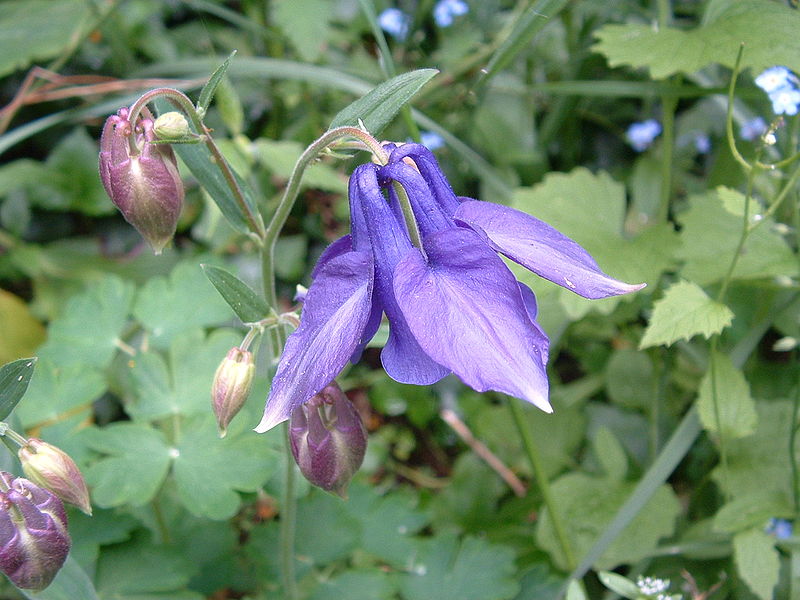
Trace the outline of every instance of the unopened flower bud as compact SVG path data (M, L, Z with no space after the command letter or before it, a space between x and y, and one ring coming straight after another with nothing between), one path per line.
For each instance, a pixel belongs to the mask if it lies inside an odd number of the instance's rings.
M67 519L62 502L56 495L23 478L14 478L11 474L0 471L0 569L17 587L39 591L49 585L65 561L71 545L71 541L67 529Z
M351 479L362 463L366 451L367 434L358 412L336 383L332 382L307 402L294 410L290 418L289 435L293 455L302 473L313 484L346 499L346 489Z
M160 140L179 140L185 138L189 133L189 128L188 121L182 113L176 111L172 111L160 115L155 121L153 127L153 131L156 137Z
M53 492L63 501L72 504L88 515L93 514L88 490L84 479L79 469L70 456L60 449L39 439L31 438L25 446L20 447L18 454L24 473L32 482Z
M108 195L127 221L135 227L151 246L156 254L160 254L163 248L174 236L181 209L184 193L174 154L169 145L151 143L155 138L152 119L142 117L136 124L129 121L127 108L121 108L117 114L108 118L104 126L100 144L99 167L101 179ZM134 133L136 143L131 148L130 137Z
M221 438L226 435L228 425L244 404L250 392L255 373L254 359L252 353L237 347L230 350L225 358L220 364L215 374L212 386L212 405L217 421Z

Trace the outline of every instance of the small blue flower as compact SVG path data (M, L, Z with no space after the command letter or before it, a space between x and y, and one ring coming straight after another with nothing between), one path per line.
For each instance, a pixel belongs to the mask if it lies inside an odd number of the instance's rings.
M768 126L766 122L762 117L758 116L742 124L740 128L740 137L747 141L752 141L763 135L766 131Z
M438 134L434 132L428 131L421 131L420 136L422 145L423 145L432 151L436 150L444 146L445 142L443 138Z
M785 88L774 92L769 95L772 104L773 110L775 114L784 114L792 116L797 114L800 107L800 92L796 89Z
M700 154L706 154L710 151L711 147L711 142L710 138L707 134L703 133L696 133L694 136L694 144L696 151Z
M388 8L381 12L378 18L378 23L383 30L397 39L402 41L407 37L411 23L411 17L397 8Z
M785 519L775 518L771 518L765 530L766 533L773 535L778 539L786 539L791 537L793 532L793 526L792 522Z
M630 125L626 133L626 138L631 145L637 152L641 152L647 149L661 132L661 125L655 119L649 119L642 122L637 122Z
M448 27L452 25L455 17L469 13L469 6L462 0L439 0L435 6L433 12L434 20L439 27Z
M797 81L797 79L786 66L775 66L765 70L755 78L755 84L769 94L788 87L792 87Z

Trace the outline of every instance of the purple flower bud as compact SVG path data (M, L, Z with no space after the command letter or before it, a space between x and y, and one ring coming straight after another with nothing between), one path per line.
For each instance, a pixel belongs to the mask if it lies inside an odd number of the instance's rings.
M71 541L67 529L67 519L62 502L56 495L22 478L14 478L11 474L0 471L0 569L17 587L39 591L49 585L65 561L71 545Z
M49 490L57 495L62 501L72 504L88 515L93 514L88 490L84 479L79 469L70 456L60 449L39 439L31 438L26 446L20 448L18 454L25 475L34 483Z
M250 392L255 373L254 359L252 353L237 347L230 350L217 369L212 385L212 405L217 421L221 438L226 435L228 425L244 404Z
M346 489L352 477L362 463L366 451L367 434L358 412L336 383L332 382L304 404L294 410L290 419L289 434L293 456L304 476L313 484L346 499Z
M120 210L127 221L133 225L151 246L156 254L160 254L163 248L173 237L181 209L184 193L174 154L168 144L154 144L153 120L145 116L134 125L128 120L128 108L123 108L107 119L103 129L100 146L99 167L101 179L110 198ZM131 148L130 139L132 132L135 136L135 148Z

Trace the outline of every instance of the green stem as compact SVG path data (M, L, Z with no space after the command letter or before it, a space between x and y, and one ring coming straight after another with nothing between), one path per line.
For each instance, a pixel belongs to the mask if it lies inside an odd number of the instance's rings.
M261 241L264 237L265 233L263 221L259 213L252 208L245 198L244 194L229 164L222 154L210 134L210 130L206 127L191 100L184 94L178 90L170 88L158 88L142 95L130 108L128 117L133 131L137 119L142 109L150 102L159 97L165 97L188 115L195 128L202 136L207 148L212 155L214 163L220 171L233 195L236 202L243 214L250 230ZM132 152L138 153L134 142L135 132L132 131L131 136Z
M4 440L9 439L13 441L17 446L22 447L27 446L28 442L27 438L21 435L10 428L8 424L4 422L0 422L0 436L2 436ZM14 449L10 445L9 448Z
M553 497L549 482L539 450L525 422L523 411L520 405L522 401L509 397L507 403L523 444L524 449L533 469L535 479L541 493L555 532L559 545L567 563L568 568L571 572L576 568L577 562L573 550L557 505Z
M738 150L734 136L733 123L734 91L740 70L744 47L743 43L739 49L731 77L728 89L728 96L726 122L726 135L729 148L733 156L747 174L753 168L741 154Z
M661 177L662 183L660 191L659 214L659 222L663 223L667 221L669 216L669 209L672 192L672 168L674 149L675 119L674 119L677 106L677 98L670 96L662 96L662 126L663 130L661 166Z
M657 0L658 18L659 28L665 28L669 26L671 22L672 18L672 12L670 4L670 0Z

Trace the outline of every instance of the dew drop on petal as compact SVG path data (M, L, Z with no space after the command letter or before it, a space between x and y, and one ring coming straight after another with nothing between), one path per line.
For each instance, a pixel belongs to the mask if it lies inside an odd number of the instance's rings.
M571 281L567 278L565 277L564 279L565 283L568 287L573 289L576 288L576 285Z

